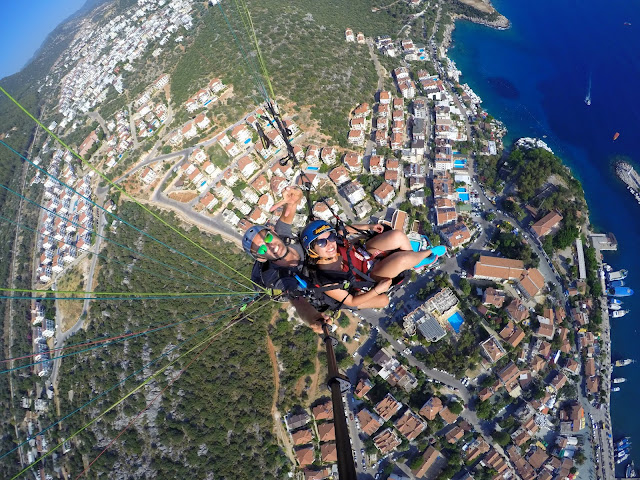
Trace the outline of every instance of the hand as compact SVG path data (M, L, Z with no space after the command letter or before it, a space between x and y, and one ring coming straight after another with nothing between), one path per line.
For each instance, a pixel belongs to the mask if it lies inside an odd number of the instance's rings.
M369 225L369 230L378 233L383 233L384 231L384 226L380 224L373 224Z
M384 279L377 283L375 287L374 288L375 292L379 294L379 295L384 293L388 291L392 284L392 280L390 279Z
M325 323L329 324L332 323L332 318L324 313L320 313L321 317L315 320L309 325L312 330L316 333L321 334L323 333L323 324Z
M295 206L298 205L303 196L303 191L297 187L289 186L284 189L283 194L283 198L279 201L274 204L270 209L271 212L275 211L281 206L285 204L291 205Z

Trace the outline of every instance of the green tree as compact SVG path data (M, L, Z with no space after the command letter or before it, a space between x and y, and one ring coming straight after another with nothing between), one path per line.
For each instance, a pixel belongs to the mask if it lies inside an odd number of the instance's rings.
M461 290L464 294L465 296L469 296L471 292L472 288L470 283L469 282L466 278L461 278L459 284Z

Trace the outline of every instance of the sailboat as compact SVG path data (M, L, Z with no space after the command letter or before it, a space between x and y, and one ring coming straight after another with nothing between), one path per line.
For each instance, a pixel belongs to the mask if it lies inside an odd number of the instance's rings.
M589 85L587 94L585 98L585 104L588 106L592 105L591 104L591 76L590 74L589 81Z

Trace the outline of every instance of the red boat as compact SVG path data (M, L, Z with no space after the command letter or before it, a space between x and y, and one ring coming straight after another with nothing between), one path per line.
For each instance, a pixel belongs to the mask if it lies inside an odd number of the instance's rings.
M613 141L617 140L620 134L619 132L616 132L613 137Z

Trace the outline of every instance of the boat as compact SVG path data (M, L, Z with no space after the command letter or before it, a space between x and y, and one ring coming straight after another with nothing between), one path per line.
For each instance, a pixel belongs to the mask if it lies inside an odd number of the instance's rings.
M631 445L625 446L627 447L622 448L615 453L616 457L621 457L629 454L631 449Z
M623 280L614 280L616 281L611 281L609 284L609 286L614 288L617 287L621 287L625 286L625 284Z
M613 287L607 289L607 295L611 296L620 297L624 297L633 295L633 290L627 287Z
M616 464L621 464L625 462L628 458L628 454L625 454L625 455L621 457L616 459Z
M626 358L628 359L619 360L615 361L614 365L615 367L619 367L626 366L632 363L635 363L635 360L630 359Z
M621 280L627 277L628 273L628 270L624 269L622 269L618 271L608 271L608 277L609 281Z
M615 298L611 298L613 299L609 299L609 301L611 304L622 305L623 302L619 299Z
M612 318L620 318L624 316L628 313L629 313L629 310L613 310L615 311L611 311L610 314Z
M627 436L620 440L616 443L616 447L618 447L622 446L626 444L630 444L630 437Z
M591 85L592 81L591 76L590 74L589 81L589 85L587 94L584 101L587 106L590 106L591 104Z
M625 474L626 478L634 478L636 477L636 473L634 463L633 461L627 466Z
M609 309L614 311L619 310L622 308L620 304L618 304L610 303L608 306Z
M615 132L614 136L613 137L613 141L617 140L620 135L620 133L619 132Z
M620 391L620 387L617 386L612 388L611 389L612 392L616 392Z
M633 24L630 22L624 22L624 25L626 26L630 26ZM627 476L627 478L633 478L631 477Z
M614 378L612 381L612 383L616 384L623 383L627 381L627 379L623 377L617 377L619 378Z

